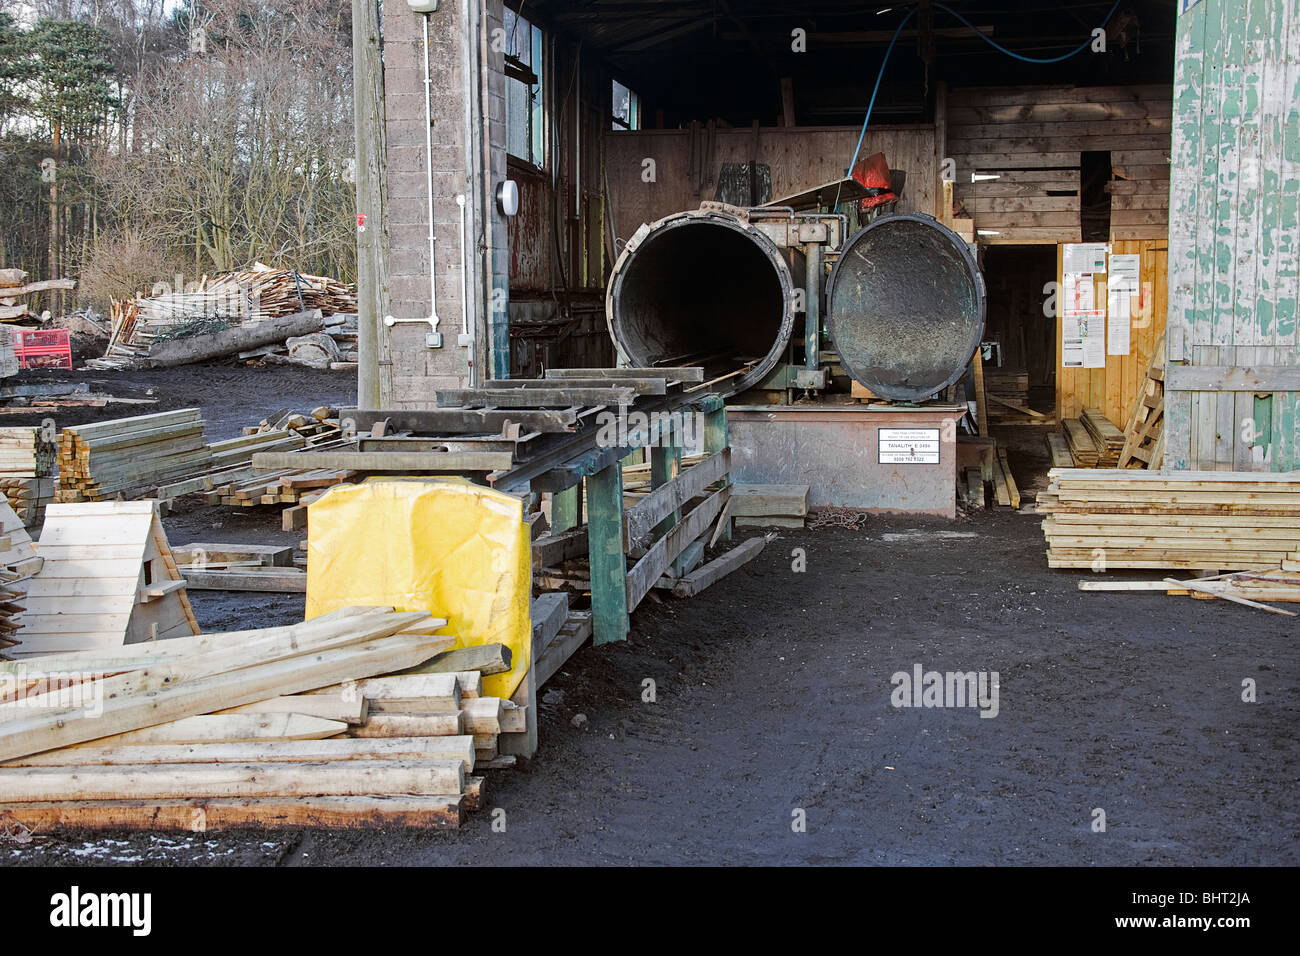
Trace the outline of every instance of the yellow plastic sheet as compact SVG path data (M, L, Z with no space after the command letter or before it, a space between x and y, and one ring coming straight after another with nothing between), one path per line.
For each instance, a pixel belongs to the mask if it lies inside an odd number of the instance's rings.
M336 487L309 506L306 619L351 605L392 606L400 611L425 610L449 621L441 633L458 637L457 647L501 642L512 650L512 670L483 678L484 695L509 698L531 665L530 578L530 539L520 499L458 479L372 478L362 483Z

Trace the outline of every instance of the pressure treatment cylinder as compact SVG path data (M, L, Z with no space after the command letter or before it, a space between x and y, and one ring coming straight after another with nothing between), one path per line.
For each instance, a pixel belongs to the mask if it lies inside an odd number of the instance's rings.
M705 208L674 214L640 228L624 248L613 269L606 300L607 326L623 358L634 367L704 366L708 390L729 396L759 384L786 354L795 322L803 320L804 258L800 251L780 247L749 222L742 209Z
M919 401L931 398L961 378L983 336L985 321L985 287L981 272L965 241L934 219L921 213L880 217L858 232L847 244L833 270L828 291L827 332L847 373L878 397L898 401Z

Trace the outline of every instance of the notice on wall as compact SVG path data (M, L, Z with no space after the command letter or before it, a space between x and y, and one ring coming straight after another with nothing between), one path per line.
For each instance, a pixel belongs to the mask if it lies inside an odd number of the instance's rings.
M1095 294L1096 284L1092 274L1076 274L1066 272L1064 276L1064 284L1061 306L1064 311L1092 311L1095 307Z
M1140 279L1141 257L1137 254L1119 254L1110 256L1107 291L1107 355L1130 355L1133 301L1140 291Z
M878 428L878 460L880 464L940 464L940 428L910 429Z
M1076 243L1074 244L1065 244L1063 248L1063 274L1093 274L1106 272L1109 247L1107 243Z
M1100 369L1105 367L1105 312L1101 310L1067 310L1063 313L1062 365L1066 368Z

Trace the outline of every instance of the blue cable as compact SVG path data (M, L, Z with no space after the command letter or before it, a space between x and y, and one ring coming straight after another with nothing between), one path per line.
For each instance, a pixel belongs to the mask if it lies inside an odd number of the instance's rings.
M1061 56L1052 58L1032 58L1014 52L1000 45L982 32L959 13L943 3L935 2L934 6L950 14L978 36L997 50L1020 61L1033 64L1054 64L1071 58L1089 47L1094 40L1090 37L1074 50ZM860 152L887 64L896 42L905 26L916 12L914 7L899 24L887 48L881 65L854 153L845 175L850 177ZM1121 0L1117 0L1101 23L1101 29L1106 26L1120 5ZM838 209L838 189L837 191L836 209Z
M1021 55L1002 46L979 30L960 14L943 3L935 2L934 6L950 14L975 33L996 50L1023 62L1034 64L1052 64L1061 62L1074 56L1086 49L1092 44L1093 40L1091 36L1076 49L1060 56L1051 58L1035 58ZM1120 5L1121 0L1117 0L1099 26L1102 28L1106 26Z
M890 55L904 27L915 14L916 10L912 9L900 22L888 46L882 62L864 120L859 138L851 161L845 175L850 176L854 167L861 148L876 99ZM836 207L838 209L838 189Z

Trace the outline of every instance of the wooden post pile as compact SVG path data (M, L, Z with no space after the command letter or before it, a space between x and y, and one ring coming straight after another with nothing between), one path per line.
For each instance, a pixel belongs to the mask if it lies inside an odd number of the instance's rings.
M1037 498L1038 511L1046 515L1043 524L1049 567L1101 570L1125 568L1252 570L1276 569L1300 543L1300 473L1263 473L1192 471L1161 473L1137 470L1101 469L1054 469L1049 472L1049 488Z
M56 500L61 502L90 501L151 489L165 479L208 467L213 455L205 440L204 422L197 407L92 424L64 427L60 433L58 454L59 478Z
M468 776L516 719L504 701L478 696L480 667L503 666L501 646L448 651L456 639L432 634L446 624L424 612L394 613L391 608L347 608L295 626L191 637L91 652L0 663L0 820L32 828L56 826L203 830L237 826L442 827L459 825L463 812L482 806L482 779Z
M45 507L53 499L54 491L53 471L57 446L48 429L36 427L0 427L0 489L23 524L29 528L37 526L42 521Z
M211 281L205 275L195 288L112 304L110 342L103 358L86 363L95 368L120 368L150 357L154 344L192 337L197 348L200 338L209 338L234 329L244 329L250 336L229 335L229 349L217 348L220 354L256 353L246 357L256 357L270 351L285 351L285 338L320 331L319 320L314 328L292 330L258 339L253 326L285 320L291 316L319 312L320 316L357 313L355 286L322 276L313 276L290 269L273 269L258 262L252 269L228 274ZM206 344L194 361L216 357ZM174 347L165 349L170 364L179 364ZM274 340L278 346L273 349L265 348Z
M74 289L77 281L68 279L56 279L28 282L28 273L18 269L0 269L0 322L17 322L38 318L21 299L42 292L65 291Z

